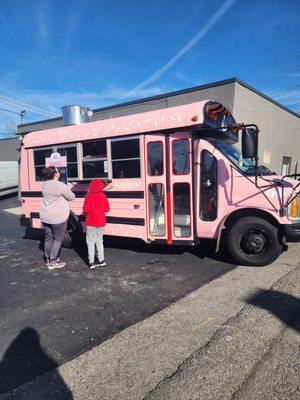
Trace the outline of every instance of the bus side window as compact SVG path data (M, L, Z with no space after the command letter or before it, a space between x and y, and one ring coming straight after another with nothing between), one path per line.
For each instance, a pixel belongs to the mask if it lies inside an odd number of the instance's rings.
M67 174L68 180L77 179L78 179L78 175L77 154L77 145L68 145L70 146L61 147L57 146L57 152L62 156L66 156L67 158Z
M44 177L43 171L45 167L45 158L51 157L50 156L53 151L52 147L46 149L36 150L32 151L34 152L34 161L35 177L36 181L41 181L45 180L45 175Z
M203 150L201 154L200 173L200 218L205 221L214 221L217 217L217 184L218 186L217 177L217 160L208 150Z
M83 175L83 179L92 178L103 178L108 177L107 147L106 140L97 140L93 141L82 143L83 159L82 157Z
M111 140L111 147L112 167L113 171L112 172L113 178L117 179L130 178L138 178L141 176L140 167L140 149L139 138L129 138L127 139L115 139Z

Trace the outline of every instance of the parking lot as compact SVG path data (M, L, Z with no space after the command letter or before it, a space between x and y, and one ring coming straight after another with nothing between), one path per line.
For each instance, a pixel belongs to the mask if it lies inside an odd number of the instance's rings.
M62 249L62 257L67 263L67 267L62 270L48 271L42 260L42 232L19 227L20 205L16 197L8 197L0 200L0 276L1 284L0 301L1 309L0 330L1 334L0 347L0 355L6 371L11 371L9 377L0 383L0 393L4 393L69 360L101 343L127 327L150 316L203 285L233 269L234 265L228 259L226 263L215 256L212 248L206 244L197 249L158 247L152 247L135 240L111 238L105 240L107 267L90 271L85 264L86 249ZM25 356L20 354L20 348L27 348ZM34 364L34 368L27 368L26 362Z

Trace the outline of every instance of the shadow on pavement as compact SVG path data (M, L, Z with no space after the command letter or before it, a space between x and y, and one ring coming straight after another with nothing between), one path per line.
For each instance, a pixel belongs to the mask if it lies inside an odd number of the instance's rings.
M149 244L139 239L113 236L104 236L104 248L112 248L132 251L138 253L155 254L180 255L187 252L201 259L209 258L234 265L238 265L237 264L227 251L225 246L217 253L215 253L215 242L212 240L202 240L200 244L196 246L177 246L175 245L171 246L159 244ZM27 227L23 239L36 240L40 240L39 249L43 251L44 234L43 230ZM74 250L84 263L88 265L87 247L84 239L78 242L74 247Z
M31 381L38 376L57 367L59 365L45 353L40 344L39 336L35 329L28 327L21 331L17 337L12 342L6 351L0 364L0 393L6 393L27 382ZM51 382L49 382L51 387L55 387L55 392L59 394L64 400L72 400L73 398L72 394L58 372L54 371L51 375Z
M3 201L7 199L16 198L17 201L17 194L15 191L14 193L10 193L10 194L3 195L0 197L0 201L3 200ZM19 202L19 205L21 205L21 202Z
M180 245L178 246L174 245L148 244L139 239L129 238L121 238L113 236L106 236L104 242L104 246L110 248L125 249L141 253L145 253L152 254L152 253L159 254L181 255L182 254L188 252L201 259L209 258L231 264L236 266L235 262L225 249L223 249L217 253L215 253L215 242L212 240L201 240L200 244L196 246L186 246Z
M273 290L264 290L262 289L257 291L254 295L246 299L246 303L266 310L271 313L287 325L293 329L298 332L300 331L299 326L297 323L297 318L299 318L300 312L300 299L294 296L279 291Z

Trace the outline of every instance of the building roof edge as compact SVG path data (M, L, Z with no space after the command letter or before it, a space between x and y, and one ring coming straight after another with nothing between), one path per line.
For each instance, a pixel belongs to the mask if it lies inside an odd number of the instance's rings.
M142 103L153 101L160 100L164 98L174 96L191 92L229 84L233 83L237 83L241 85L276 105L282 109L286 111L299 118L300 118L300 114L297 113L284 106L275 100L256 89L242 80L236 77L233 77L223 80L209 83L175 91L161 94L140 99L117 104L93 109L93 112L99 112L108 111L113 109L125 107L132 106ZM18 125L21 128L32 125L55 121L59 121L63 118L61 117L57 117L49 119L36 121Z

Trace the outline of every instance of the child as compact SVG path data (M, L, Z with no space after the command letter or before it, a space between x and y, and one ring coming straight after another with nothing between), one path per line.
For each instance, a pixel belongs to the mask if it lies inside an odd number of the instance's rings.
M104 184L101 179L93 179L90 184L84 201L83 210L86 214L86 239L88 250L89 264L89 268L93 269L97 266L105 266L103 242L103 237L104 229L106 224L105 213L109 211L110 207L106 196L103 192ZM96 245L99 262L95 263L95 247ZM111 188L111 184L105 188Z

